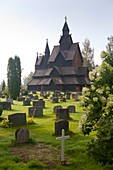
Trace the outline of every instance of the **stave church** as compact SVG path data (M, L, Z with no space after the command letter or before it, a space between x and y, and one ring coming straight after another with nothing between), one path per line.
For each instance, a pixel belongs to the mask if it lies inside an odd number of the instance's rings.
M31 80L27 85L28 91L52 91L71 92L81 92L84 86L88 87L90 86L89 75L89 71L87 67L83 67L83 59L80 48L78 42L74 43L73 42L72 37L70 33L69 27L67 23L67 18L65 18L65 20L62 31L62 34L59 41L59 45L55 45L53 48L52 52L50 52L48 41L48 39L46 43L45 51L44 55L38 56L38 54L36 59L35 66L35 70Z

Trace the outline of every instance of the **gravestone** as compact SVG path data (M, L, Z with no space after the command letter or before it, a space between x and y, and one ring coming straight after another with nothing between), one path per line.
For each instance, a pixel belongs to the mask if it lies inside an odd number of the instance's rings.
M61 153L61 161L64 162L65 161L64 156L64 142L65 140L70 138L70 136L65 136L65 131L66 130L62 129L62 136L61 137L57 137L56 140L61 140L62 141L61 144L62 142Z
M52 102L54 103L58 103L58 97L54 96L52 98Z
M27 96L23 102L23 106L27 106L31 105L30 101L31 103L31 98Z
M3 108L3 110L11 110L11 103L9 102L0 102L0 104Z
M60 105L56 106L54 106L53 110L54 114L55 112L56 114L58 109L62 109L62 106Z
M17 96L17 101L24 101L25 99L25 97L19 96L18 98Z
M70 100L70 93L66 93L66 99L69 100Z
M67 120L61 119L55 122L55 134L56 136L61 135L62 130L63 128L66 132L69 131L69 122Z
M69 113L75 113L76 111L76 107L73 105L71 105L66 108L69 109Z
M31 99L33 99L33 94L28 94L27 96Z
M61 101L64 102L66 102L66 98L64 97L62 97Z
M39 99L38 103L39 101L39 106L43 108L45 108L45 101L43 99Z
M34 95L36 96L33 96L33 100L38 100L38 95Z
M35 117L39 116L43 116L43 108L39 106L34 106L36 107L32 107L28 108L28 113L29 117L33 117L31 116Z
M57 109L56 118L59 119L70 119L69 114L69 109L65 109L61 108L63 109Z
M12 104L13 104L13 99L9 98L5 100L7 101L5 102L8 102Z
M13 113L15 114L8 115L8 119L12 126L16 126L24 124L26 124L26 113Z
M42 99L37 100L39 101L33 101L33 107L38 106L44 108L45 108L45 101Z
M18 129L17 130L15 133L15 137L18 144L20 144L25 143L29 141L29 135L30 137L29 132L29 130L27 128L23 127L22 127Z

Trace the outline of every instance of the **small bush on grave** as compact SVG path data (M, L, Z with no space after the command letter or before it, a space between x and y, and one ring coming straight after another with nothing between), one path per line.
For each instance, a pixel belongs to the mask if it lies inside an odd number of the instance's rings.
M8 121L10 120L5 119L3 121L2 119L2 124L4 128L7 128L11 126L12 124Z
M27 118L27 123L30 124L34 124L36 122L34 122L32 117L28 117L30 118Z
M0 107L0 116L2 116L3 108L1 104Z
M31 169L36 168L42 170L40 169L45 169L45 165L42 163L35 160L32 160L28 162L28 167Z

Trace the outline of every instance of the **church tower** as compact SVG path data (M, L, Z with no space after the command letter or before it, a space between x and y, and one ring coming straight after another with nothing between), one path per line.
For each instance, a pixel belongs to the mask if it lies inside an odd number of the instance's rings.
M63 34L60 39L59 44L60 42L60 49L63 50L68 50L73 43L72 39L71 34L69 34L70 31L67 23L67 19L65 16L65 22L62 30L62 34Z

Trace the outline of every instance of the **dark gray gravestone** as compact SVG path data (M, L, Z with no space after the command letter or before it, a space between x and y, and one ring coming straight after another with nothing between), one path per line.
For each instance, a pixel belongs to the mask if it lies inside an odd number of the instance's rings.
M0 106L1 104L3 108L3 110L11 110L11 103L7 102L0 102Z
M13 125L11 126L17 126L22 124L26 124L26 113L17 113L9 115L8 114L8 118L9 122Z
M33 101L33 107L38 106L44 108L45 108L45 101L42 100L44 99L40 99L37 101Z
M54 96L53 98L52 96L52 102L54 103L58 103L58 97Z
M8 102L12 104L13 104L13 99L9 98L5 100L7 101L5 102Z
M31 104L29 100L25 100L24 102L23 100L23 106L30 106Z
M59 119L70 119L69 114L69 109L57 109L56 118Z
M33 100L38 100L38 95L34 95L36 96L33 96Z
M66 130L65 131L65 132L69 131L69 122L67 120L61 119L55 122L55 134L56 136L61 135L62 129Z
M33 99L33 94L29 94L27 96L31 98L29 99Z
M69 113L75 113L76 111L76 107L73 105L71 105L66 108L69 109Z
M25 99L25 97L23 97L19 96L18 98L17 96L17 101L24 101Z
M66 93L66 99L69 100L70 100L70 96L71 94L70 93Z
M39 116L43 116L43 108L38 106L34 106L36 107L32 107L28 108L28 113L29 117L33 117L31 116L35 117Z
M56 114L58 109L62 109L62 106L60 105L56 106L54 106L53 110L54 114L55 112Z
M62 102L66 102L66 98L64 96L61 100Z
M15 132L15 136L17 143L22 144L20 143L25 143L29 141L29 135L30 137L29 132L30 131L26 128L22 127L16 130L18 131Z

